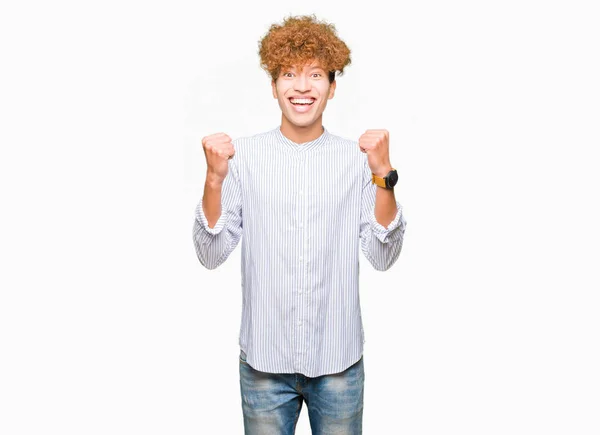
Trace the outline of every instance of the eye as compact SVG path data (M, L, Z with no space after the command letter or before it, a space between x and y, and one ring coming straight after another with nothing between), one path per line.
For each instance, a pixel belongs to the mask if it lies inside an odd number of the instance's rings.
M292 73L290 72L286 72L282 74L284 75L282 76L287 77L291 77Z
M321 77L323 75L319 73L313 73L313 76L316 76Z

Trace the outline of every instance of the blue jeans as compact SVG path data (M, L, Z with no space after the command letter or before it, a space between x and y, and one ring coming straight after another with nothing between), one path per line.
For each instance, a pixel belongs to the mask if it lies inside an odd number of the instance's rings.
M261 372L251 367L246 361L246 354L241 350L239 359L240 381L245 432L246 435L293 435L304 400L308 409L310 425L313 435L337 434L352 435L362 435L362 425L364 386L364 372L363 357L343 372L311 378L299 373L291 374L286 373L280 374Z

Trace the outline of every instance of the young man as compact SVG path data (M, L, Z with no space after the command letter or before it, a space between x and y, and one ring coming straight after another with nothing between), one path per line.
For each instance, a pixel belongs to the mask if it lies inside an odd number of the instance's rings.
M212 134L201 139L208 166L203 197L196 209L193 236L199 261L207 268L214 269L225 261L242 238L242 276L243 306L240 333L240 381L245 434L293 434L303 401L307 404L311 428L314 434L329 433L361 434L364 381L363 350L364 337L359 299L359 249L377 270L387 271L400 255L406 223L393 189L398 177L389 159L389 136L387 130L367 130L357 142L334 135L322 125L322 115L336 88L335 71L341 74L350 61L350 50L337 36L333 25L317 21L314 16L287 17L282 25L273 25L260 43L261 66L271 74L273 95L282 110L281 125L271 131L233 140L224 133Z

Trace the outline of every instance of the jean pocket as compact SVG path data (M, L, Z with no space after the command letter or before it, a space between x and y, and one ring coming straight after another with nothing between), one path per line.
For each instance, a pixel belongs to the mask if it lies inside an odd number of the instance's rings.
M244 351L242 350L240 350L240 354L239 357L240 361L246 364L247 364L246 357L246 355Z

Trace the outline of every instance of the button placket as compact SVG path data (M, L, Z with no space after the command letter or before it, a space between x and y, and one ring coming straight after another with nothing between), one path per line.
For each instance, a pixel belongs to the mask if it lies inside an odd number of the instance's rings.
M297 193L298 221L298 234L299 248L300 252L296 254L298 259L299 283L297 304L296 333L296 347L297 365L301 368L303 359L304 335L302 331L304 311L303 290L306 280L305 269L304 252L306 232L304 230L304 224L306 213L306 204L305 185L306 181L305 158L304 153L300 152L298 160L298 168L299 180Z
M301 175L297 193L299 212L298 231L299 229L299 251L297 255L299 266L298 270L301 275L299 280L298 297L298 306L296 324L297 331L296 335L298 338L296 351L299 365L302 365L306 335L306 331L304 327L305 319L306 302L305 299L307 275L306 252L306 246L307 232L305 232L307 211L307 194L306 196L307 172L306 159L305 152L302 152L299 159L299 172Z
M307 210L306 201L306 196L304 195L305 189L305 185L307 181L306 176L306 159L305 152L300 153L300 170L302 175L300 184L298 192L298 199L300 211L300 216L298 224L298 228L301 230L304 230L305 226L305 222ZM300 236L301 240L299 258L299 263L304 263L306 243L306 231L301 231ZM302 270L303 280L305 277L305 271L303 266L301 270Z
M299 351L302 357L307 350L305 348L309 332L306 326L308 307L308 301L309 295L307 291L308 281L308 230L307 232L308 204L309 200L308 187L310 181L308 178L308 158L307 154L310 150L304 150L301 161L302 181L300 188L300 199L302 206L301 220L299 226L301 233L301 242L299 247L300 251L299 256L300 268L302 275L301 285L298 294L301 309L298 323Z

